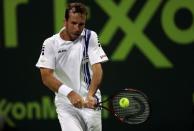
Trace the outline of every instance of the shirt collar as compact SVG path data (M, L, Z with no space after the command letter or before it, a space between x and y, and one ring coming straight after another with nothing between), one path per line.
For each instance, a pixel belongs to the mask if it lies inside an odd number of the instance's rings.
M62 44L62 43L66 43L67 42L68 43L72 41L68 41L64 40L60 37L60 33L66 28L64 26L63 29L62 27L57 35L58 38L58 42ZM85 27L80 35L80 37L78 39L81 37L84 37L86 34L85 29L86 31Z

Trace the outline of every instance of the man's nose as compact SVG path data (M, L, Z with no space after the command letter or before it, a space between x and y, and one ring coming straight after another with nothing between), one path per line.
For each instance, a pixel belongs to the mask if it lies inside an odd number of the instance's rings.
M75 30L78 31L80 31L80 28L78 24L75 25Z

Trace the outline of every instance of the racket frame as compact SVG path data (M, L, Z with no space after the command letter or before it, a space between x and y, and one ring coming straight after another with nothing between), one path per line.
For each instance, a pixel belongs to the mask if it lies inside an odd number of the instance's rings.
M131 92L135 92L142 95L146 100L148 104L148 106L150 106L148 97L147 96L146 94L141 91L133 88L126 88L122 89L118 91L114 94L102 101L97 103L97 108L104 109L108 111L112 114L113 114L115 118L119 121L123 123L124 122L125 124L124 120L125 119L120 117L116 114L118 113L115 113L113 106L112 101L114 98L116 96L120 93L124 91L124 92L128 91ZM109 105L108 106L108 107L102 105L105 103L107 103L107 101ZM147 119L143 122L147 121L148 117ZM150 114L150 109L149 112Z

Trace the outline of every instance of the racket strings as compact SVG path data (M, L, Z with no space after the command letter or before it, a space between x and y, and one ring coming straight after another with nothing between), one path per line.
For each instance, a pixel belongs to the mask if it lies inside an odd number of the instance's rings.
M123 119L126 123L133 124L137 124L145 121L149 115L149 106L145 96L139 93L135 92L122 92L118 94L113 98L112 104L115 114L117 114L118 117ZM127 98L129 101L129 106L127 107L121 107L119 104L120 99L124 97Z

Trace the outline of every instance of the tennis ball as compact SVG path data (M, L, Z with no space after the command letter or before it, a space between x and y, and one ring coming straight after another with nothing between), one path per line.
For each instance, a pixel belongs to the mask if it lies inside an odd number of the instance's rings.
M124 108L128 107L130 103L128 98L123 97L123 98L120 99L119 102L120 107Z

